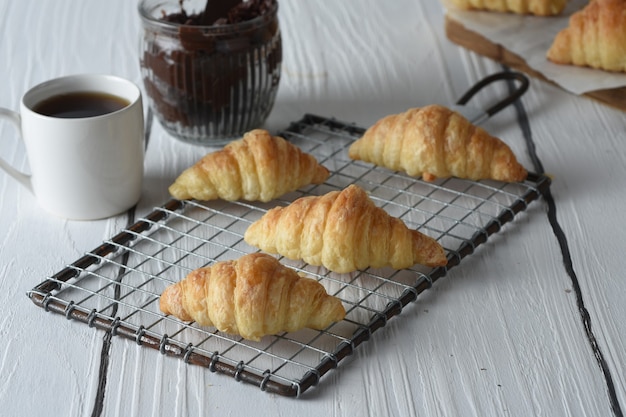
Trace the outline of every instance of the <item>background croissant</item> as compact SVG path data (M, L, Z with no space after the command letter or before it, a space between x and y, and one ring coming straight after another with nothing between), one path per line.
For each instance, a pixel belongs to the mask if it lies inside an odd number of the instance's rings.
M376 206L363 189L353 184L341 191L333 191L321 196L302 197L285 207L277 207L270 210L246 230L244 237L245 241L267 252L280 254L291 259L301 259L312 265L323 266L334 272L343 273L365 268L390 266L397 269L407 268L417 263L429 266L444 266L447 262L443 248L433 239L415 230L411 230L399 219L390 215L384 210Z
M562 12L566 5L568 0L451 0L454 5L463 9L471 9L488 10L502 12L511 12L519 14L532 14L541 16L556 15Z
M472 124L460 114L440 105L430 105L424 107L410 109L403 113L384 117L367 130L362 137L353 143L348 150L350 158L373 163L393 170L406 172L410 176L422 176L425 181L453 176L475 180L484 179L491 179L503 181L523 181L527 176L527 171L517 160L510 148L501 140L489 134L483 129Z
M570 17L569 25L558 33L547 53L547 58L555 63L589 67L611 71L626 72L626 0L594 0Z
M250 201L259 201L266 202L306 185L323 183L328 177L330 172L316 161L313 156L304 152L298 147L278 136L272 136L265 130L258 129L246 133L243 138L228 144L221 150L208 154L181 174L169 188L171 195L180 200L186 199L211 200L219 198L230 201L242 199Z
M194 270L183 280L166 288L160 299L160 309L164 312L185 321L195 320L199 325L212 326L226 333L239 335L246 339L257 341L266 335L296 331L306 327L321 330L345 317L345 310L340 300L327 294L323 286L314 279L302 277L294 270L281 264L277 259L267 254L256 253L243 256L237 260L219 262L211 266Z

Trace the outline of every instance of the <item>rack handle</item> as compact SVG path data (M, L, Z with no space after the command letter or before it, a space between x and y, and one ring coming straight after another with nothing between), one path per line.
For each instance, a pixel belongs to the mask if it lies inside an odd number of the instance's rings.
M457 101L456 105L464 105L482 89L496 81L506 81L510 80L519 82L516 89L514 90L506 97L486 110L485 113L490 117L494 115L512 103L523 95L527 90L529 86L529 80L527 76L518 72L503 71L486 77L477 83L472 87Z

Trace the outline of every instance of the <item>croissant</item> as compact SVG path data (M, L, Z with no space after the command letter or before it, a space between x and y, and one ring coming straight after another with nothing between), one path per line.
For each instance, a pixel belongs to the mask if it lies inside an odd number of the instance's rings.
M348 152L350 158L368 162L394 170L406 172L410 176L421 176L426 181L432 181L437 178L457 177L475 180L490 179L511 182L524 180L527 176L527 171L517 160L510 148L501 140L488 134L485 130L472 124L460 114L442 106L430 105L420 108L414 108L402 113L384 117L367 130L364 135L351 145Z
M319 164L313 156L304 152L295 145L278 136L272 136L265 130L257 129L246 133L243 138L230 143L220 150L206 155L191 167L185 170L168 189L171 195L180 200L188 199L211 200L219 198L230 201L242 199L250 201L259 201L266 202L306 185L323 183L330 174L326 168Z
M556 15L560 14L566 6L568 0L452 0L452 3L456 6L463 9L471 9L486 10L502 12L510 12L520 14L532 14L541 16Z
M333 191L321 196L307 196L296 200L286 207L276 207L270 210L248 228L244 235L244 241L269 253L276 253L295 260L301 259L312 265L325 267L329 270L340 273L344 273L366 268L390 266L397 269L407 268L417 263L429 266L441 266L447 263L444 251L437 241L415 230L409 229L402 221L376 206L363 189L354 184L341 191Z
M568 65L583 66L610 71L626 72L626 0L596 0L591 2L570 17L568 26L556 35L547 53L547 58L554 63Z
M183 321L194 321L201 326L212 326L226 333L238 335L249 340L258 341L265 335L296 331L306 327L320 330L345 318L345 310L339 298L328 295L322 284L313 279L301 276L294 270L281 264L276 258L266 254L256 253L243 256L236 260L219 262L207 267L194 270L182 280L166 288L160 298L160 309L166 314L172 315Z

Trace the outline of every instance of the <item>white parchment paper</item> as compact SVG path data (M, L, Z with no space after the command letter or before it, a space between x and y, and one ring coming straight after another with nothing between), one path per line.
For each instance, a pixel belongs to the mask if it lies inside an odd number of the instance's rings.
M560 86L564 89L575 94L581 94L602 89L608 89L626 86L626 74L571 66L554 64L547 60L546 53L557 33L568 26L570 15L581 9L587 4L589 0L570 0L569 4L561 15L552 17L524 16L513 14L482 11L468 11L460 10L449 4L447 0L443 0L448 16L461 24L467 29L477 33L523 58L529 66Z

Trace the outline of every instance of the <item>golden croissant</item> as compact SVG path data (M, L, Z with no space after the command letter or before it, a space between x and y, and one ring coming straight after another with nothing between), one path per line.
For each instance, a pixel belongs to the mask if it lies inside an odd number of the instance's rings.
M230 201L242 200L267 202L306 185L323 183L331 173L311 155L302 151L299 147L278 136L271 136L266 130L256 129L245 134L242 139L231 142L222 149L208 154L181 174L169 188L171 195L179 200L190 199L205 200L222 199Z
M160 298L160 309L166 314L170 314L184 321L194 321L201 326L212 326L226 333L238 335L248 340L259 341L263 336L296 331L306 327L321 330L345 318L345 310L340 300L334 296L328 295L322 284L313 279L301 276L294 270L281 264L276 258L266 254L255 253L243 256L236 260L219 262L207 267L194 270L181 281L166 288Z
M527 171L517 160L511 149L501 140L489 134L483 129L474 125L460 114L438 104L423 107L410 109L403 113L384 117L367 130L364 135L353 143L348 150L350 158L368 162L397 171L402 171L411 176L421 176L426 181L432 181L437 178L457 177L475 180L490 179L511 182L524 180L527 176Z
M519 14L532 14L540 16L558 15L562 12L566 5L568 0L452 0L452 3L456 6L463 9L470 9L485 10L501 12L509 12Z
M444 251L437 241L415 230L411 230L398 218L391 216L384 210L376 206L363 189L354 184L341 191L333 191L321 196L307 196L296 200L286 207L276 207L270 210L248 228L243 236L246 242L267 252L279 254L291 259L302 260L312 265L325 267L329 270L340 273L344 273L371 267L381 267L390 266L397 269L407 268L418 263L430 266L442 266L448 263Z
M583 66L610 71L626 72L626 0L594 0L570 17L569 25L558 33L547 53L547 58L554 63L568 65Z

